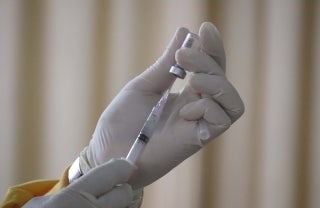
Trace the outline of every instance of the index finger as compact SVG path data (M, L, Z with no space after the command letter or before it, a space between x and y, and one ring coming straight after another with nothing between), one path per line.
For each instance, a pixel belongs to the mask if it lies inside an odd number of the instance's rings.
M202 23L199 30L199 34L201 43L201 48L203 52L204 52L213 58L221 67L225 72L226 66L226 59L225 52L223 44L222 39L218 30L212 23L208 22L203 22L205 23Z

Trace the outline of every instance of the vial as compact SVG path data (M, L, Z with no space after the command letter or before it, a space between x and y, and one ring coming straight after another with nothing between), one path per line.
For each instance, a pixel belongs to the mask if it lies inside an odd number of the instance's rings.
M183 47L195 49L200 51L201 50L201 46L200 39L198 35L193 33L188 33L181 47L182 49ZM201 144L209 139L211 136L208 126L207 122L203 119L200 119L198 122L197 137L201 142ZM186 75L186 71L181 67L177 64L171 67L169 72L177 77L181 79L184 79ZM209 96L203 95L201 96L206 97L208 97Z
M181 47L181 48L185 47L188 48L192 48L200 51L201 47L200 40L198 35L193 33L188 33ZM184 79L186 75L186 71L181 67L177 64L171 67L169 72L177 77L181 79Z

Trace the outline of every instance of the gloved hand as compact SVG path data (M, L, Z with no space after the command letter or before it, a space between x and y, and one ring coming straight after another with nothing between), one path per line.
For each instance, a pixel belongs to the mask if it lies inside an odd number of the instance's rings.
M134 166L125 160L121 159L114 159L101 166L93 169L58 193L59 194L34 198L22 207L27 208L41 207L52 208L94 208L98 207L105 208L124 208L129 206L132 201L133 194L131 186L126 183L135 168Z
M170 67L176 63L188 71L193 73L181 91L170 96L160 120L158 126L137 163L138 169L130 179L128 183L132 185L134 189L143 187L153 182L164 175L184 160L199 150L204 145L228 129L244 112L244 105L238 93L225 76L225 54L222 42L218 30L210 23L206 22L201 25L199 32L201 44L201 52L193 49L185 48L179 49L189 31L184 28L179 28L163 55L152 66L129 82L114 99L101 115L89 145L85 151L82 158L92 167L98 166L115 157L125 157L139 132L152 108L160 98L162 93L171 85L175 78L169 72ZM203 118L208 124L211 138L202 144L197 137L198 120ZM206 97L202 97L204 93Z

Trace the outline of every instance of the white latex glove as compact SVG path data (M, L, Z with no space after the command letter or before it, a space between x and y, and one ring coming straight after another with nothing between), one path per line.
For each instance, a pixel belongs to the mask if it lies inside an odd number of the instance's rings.
M127 207L131 204L133 195L132 189L130 185L126 184L126 182L135 168L134 166L125 160L121 159L113 159L105 164L90 171L55 195L46 196L34 198L22 207L27 208L36 208L34 207L52 208L123 208Z
M170 86L175 78L168 72L171 66L177 63L189 72L193 72L190 78L179 93L171 94L157 128L137 163L138 169L129 181L134 189L143 187L153 182L164 175L194 153L201 149L203 145L197 138L197 128L199 119L203 118L207 122L212 137L206 143L210 141L228 129L232 123L238 119L244 111L244 105L238 93L225 76L225 54L222 42L218 30L210 23L206 22L201 25L199 32L202 53L193 49L185 48L179 49L189 30L182 28L178 29L167 49L157 62L141 74L129 82L120 92L102 114L89 145L84 153L84 157L91 167L99 166L113 157L125 157L132 145L152 108L160 98L162 93ZM205 94L207 98L202 98L200 94Z

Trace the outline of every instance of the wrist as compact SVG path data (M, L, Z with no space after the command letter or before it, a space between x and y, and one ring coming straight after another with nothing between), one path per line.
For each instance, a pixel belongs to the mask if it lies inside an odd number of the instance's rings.
M87 173L91 168L88 162L86 155L86 149L88 148L84 148L84 150L80 152L79 156L73 163L70 167L68 171L68 178L70 184L79 178L83 175Z
M86 154L87 147L82 151L80 152L79 157L75 160L71 166L68 171L68 176L69 182L70 184L74 182L78 179L83 175L89 172L92 168L89 164ZM138 208L141 206L143 198L143 188L141 188L133 191L133 198L129 207L130 208Z
M83 174L85 174L90 171L93 167L90 164L87 157L87 147L86 147L80 152L79 157L79 166Z

